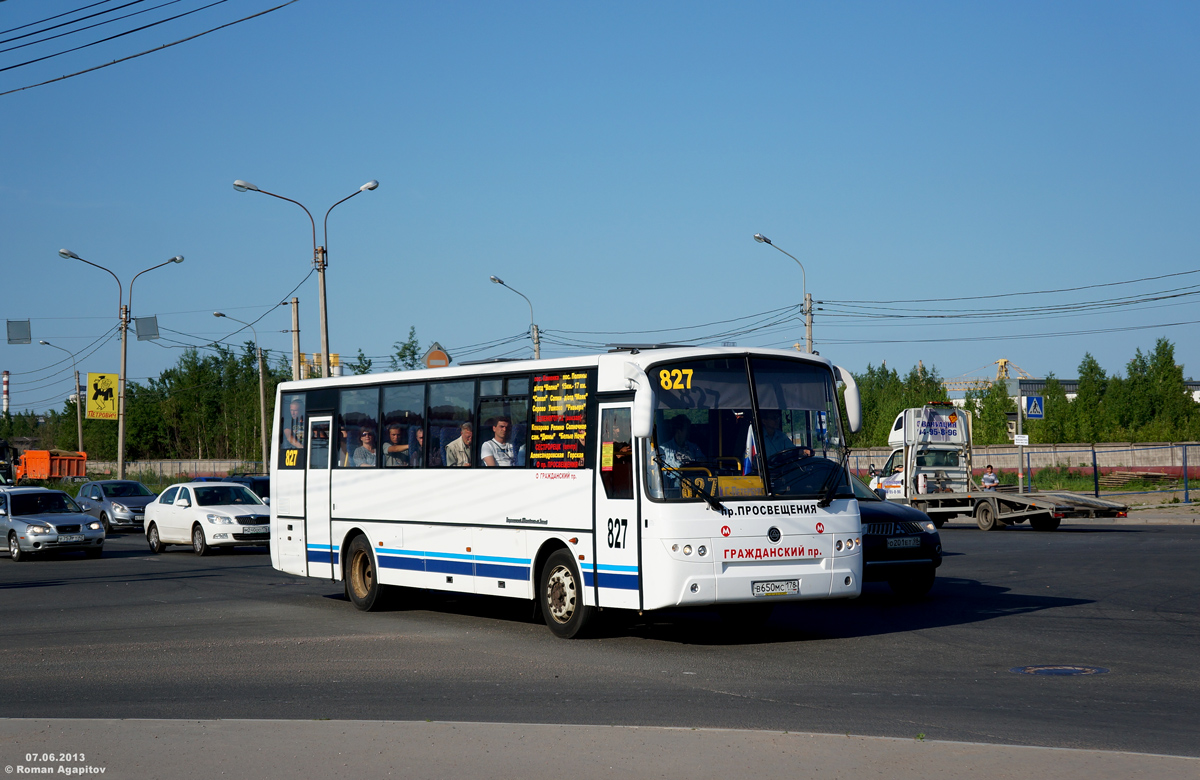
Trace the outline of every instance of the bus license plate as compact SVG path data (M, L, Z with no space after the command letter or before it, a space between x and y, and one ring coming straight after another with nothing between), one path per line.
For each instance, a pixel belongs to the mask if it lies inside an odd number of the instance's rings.
M758 581L752 582L752 595L755 597L768 597L792 595L798 595L799 591L799 580L784 580L780 581Z
M59 544L65 543L80 542L84 541L84 535L80 534L74 535L59 535L58 540Z
M899 548L920 547L920 538L889 538L887 541L887 548Z

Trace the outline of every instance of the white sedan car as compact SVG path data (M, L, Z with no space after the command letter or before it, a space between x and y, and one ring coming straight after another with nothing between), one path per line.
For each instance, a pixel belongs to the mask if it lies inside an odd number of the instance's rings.
M146 506L144 526L149 548L157 554L169 544L190 544L197 555L208 555L213 548L249 545L270 545L270 510L254 492L239 484L216 482L191 482L174 485L164 490L158 498Z

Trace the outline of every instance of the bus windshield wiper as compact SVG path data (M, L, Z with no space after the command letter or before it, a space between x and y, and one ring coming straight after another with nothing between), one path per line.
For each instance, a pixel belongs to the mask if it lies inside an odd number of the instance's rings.
M836 477L845 475L845 466L850 450L848 446L843 448L841 456L838 462L838 468L830 473L823 484L821 490L822 496L817 505L822 508L828 507L832 502L836 488L840 485Z
M658 454L654 454L653 461L662 469L676 475L682 482L686 482L691 489L702 497L711 509L719 512L724 513L725 509L723 505L713 496L692 478L684 474L678 469L674 467L666 465Z

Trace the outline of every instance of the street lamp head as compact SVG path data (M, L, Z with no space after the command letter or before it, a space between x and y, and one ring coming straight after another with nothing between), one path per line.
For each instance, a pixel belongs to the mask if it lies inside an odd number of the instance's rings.
M766 237L759 233L755 233L753 237L755 241L761 243L772 244L769 238Z
M260 191L258 187L250 183L243 180L235 180L233 184L235 190L239 192L252 191Z
M378 180L371 180L365 184L360 187L360 191L365 191L372 190L376 189L379 185Z
M226 316L224 313L217 311L218 312L213 312L213 316L218 318L222 318Z
M65 259L73 259L80 260L81 258L73 252L64 248L59 250L58 254Z
M39 340L39 344L44 345L52 346L47 341L43 340Z
M178 264L184 263L184 257L181 255L177 255L169 260L168 262L172 262Z
M494 283L504 285L504 282L496 276L492 275L491 277L490 275L490 280Z

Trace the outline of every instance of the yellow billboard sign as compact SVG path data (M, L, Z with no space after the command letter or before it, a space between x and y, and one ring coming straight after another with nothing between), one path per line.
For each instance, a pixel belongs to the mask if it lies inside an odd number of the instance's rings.
M117 396L118 382L118 374L96 373L87 373L86 407L86 418L94 419L116 420L118 416L118 400Z

